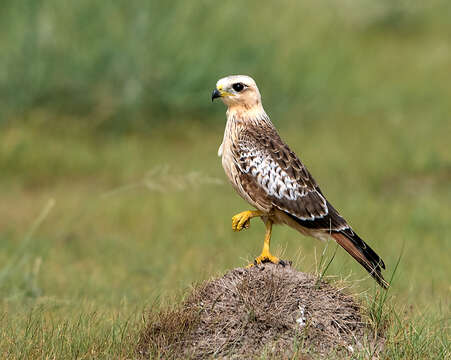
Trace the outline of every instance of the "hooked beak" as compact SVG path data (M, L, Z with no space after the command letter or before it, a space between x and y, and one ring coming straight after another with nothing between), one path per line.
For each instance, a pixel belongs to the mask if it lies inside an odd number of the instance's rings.
M222 96L220 91L218 89L214 89L214 92L213 90L211 97L212 101L212 103L214 99L219 98Z

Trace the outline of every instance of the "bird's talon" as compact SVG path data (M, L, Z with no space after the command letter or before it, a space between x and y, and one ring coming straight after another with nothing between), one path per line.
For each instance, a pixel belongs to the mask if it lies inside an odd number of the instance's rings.
M290 265L290 262L285 261L283 260L279 260L279 264L283 267L288 266L286 265Z
M232 229L235 231L240 231L244 229L248 229L250 226L250 219L254 216L252 211L244 211L232 217Z
M268 253L264 253L253 260L255 261L247 266L250 267L255 266L266 263L280 264L284 266L286 265L286 262Z

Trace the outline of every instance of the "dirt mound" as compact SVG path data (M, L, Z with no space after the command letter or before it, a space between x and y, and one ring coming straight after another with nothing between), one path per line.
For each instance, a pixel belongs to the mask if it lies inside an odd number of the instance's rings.
M208 281L194 289L178 308L150 314L148 325L141 335L138 352L148 358L189 358L198 359L213 358L242 359L265 358L310 358L309 355L348 357L360 347L360 342L368 341L369 327L362 321L359 305L348 295L312 275L299 272L289 266L282 267L271 264L267 264L247 269L240 268L228 272L222 277Z

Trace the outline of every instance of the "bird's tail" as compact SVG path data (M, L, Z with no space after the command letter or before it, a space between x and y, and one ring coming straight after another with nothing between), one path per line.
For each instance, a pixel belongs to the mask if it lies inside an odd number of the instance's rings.
M385 265L383 261L360 237L349 228L338 232L332 232L331 235L341 247L342 247L356 260L365 268L381 287L387 289L390 285L386 282L381 273L381 269L385 269Z

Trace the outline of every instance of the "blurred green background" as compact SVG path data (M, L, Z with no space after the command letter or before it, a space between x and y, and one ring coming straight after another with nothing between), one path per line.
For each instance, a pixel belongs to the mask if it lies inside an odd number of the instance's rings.
M1 323L0 350L13 358L23 354L103 354L128 348L101 333L119 331L140 317L143 308L180 292L191 284L247 263L260 251L265 227L256 219L248 231L236 234L231 231L231 216L250 207L228 185L217 154L225 123L225 107L219 103L211 104L210 95L218 78L231 74L249 74L257 80L265 107L282 136L309 168L331 201L386 262L389 279L399 256L403 254L391 291L394 303L407 304L414 315L428 311L439 317L449 313L451 255L451 3L447 1L281 1L277 2L185 1L3 1L0 15L0 277ZM314 272L325 245L287 228L275 228L273 239L275 252L293 260L301 270ZM356 292L375 286L363 270L340 248L327 274L357 280ZM40 329L34 338L29 334L30 323ZM328 244L327 254L334 252L334 244ZM95 314L80 322L81 314Z

